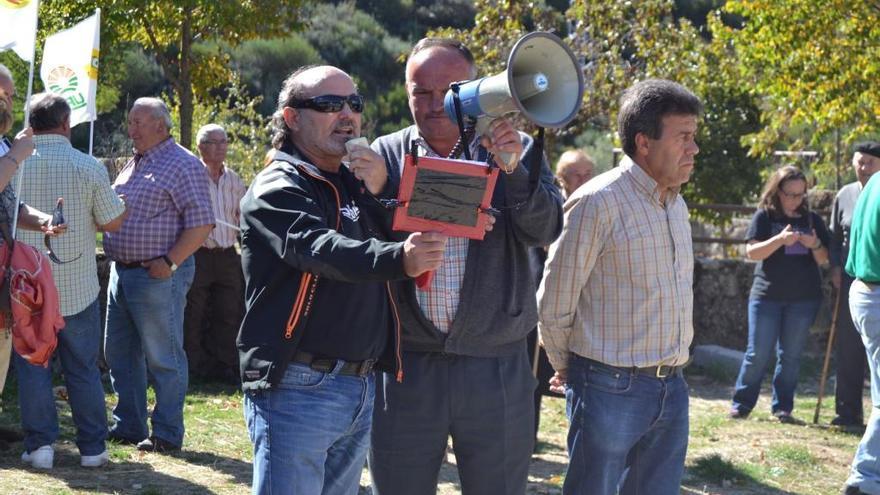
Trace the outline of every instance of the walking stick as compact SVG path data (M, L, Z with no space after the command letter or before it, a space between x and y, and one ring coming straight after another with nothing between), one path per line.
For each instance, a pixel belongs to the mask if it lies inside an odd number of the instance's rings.
M832 321L827 344L826 349L822 372L821 374L818 392L818 398L813 419L813 424L818 424L819 417L830 361L830 357L836 332L837 321L838 317L842 291L839 287L837 294L832 317Z
M540 355L540 338L536 331L536 335L534 352L534 356L532 364L532 369L533 375L537 380L538 374L539 363Z

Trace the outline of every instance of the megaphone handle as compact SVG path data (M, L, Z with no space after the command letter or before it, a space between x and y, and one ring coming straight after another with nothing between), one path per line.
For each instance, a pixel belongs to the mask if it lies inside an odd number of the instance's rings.
M415 278L416 287L420 290L425 291L429 291L432 280L433 280L434 272L433 270L424 272Z

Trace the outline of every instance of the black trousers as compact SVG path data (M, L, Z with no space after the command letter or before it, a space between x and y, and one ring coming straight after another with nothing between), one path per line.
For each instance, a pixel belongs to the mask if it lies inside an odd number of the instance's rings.
M836 373L835 406L837 416L855 423L863 423L863 391L867 360L866 351L860 335L854 326L849 308L849 302L848 295L853 279L845 273L842 275L839 313L837 317L837 324L835 349Z
M235 342L244 312L243 279L240 258L234 248L220 249L199 248L195 254L196 271L192 285L187 295L187 302L184 319L184 348L188 358L190 373L196 376L222 376L231 372L238 373L238 355Z

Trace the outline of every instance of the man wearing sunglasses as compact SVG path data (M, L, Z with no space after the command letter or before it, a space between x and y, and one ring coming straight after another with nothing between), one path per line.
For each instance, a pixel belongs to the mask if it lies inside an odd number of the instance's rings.
M445 458L448 439L452 435L463 493L524 494L533 446L534 391L536 384L527 355L526 338L537 322L536 285L529 262L528 247L549 245L559 235L562 225L561 197L545 158L536 151L529 136L517 132L510 122L502 118L491 123L487 136L470 139L463 143L477 160L486 161L489 152L519 153L522 159L499 177L491 203L502 212L482 242L450 237L443 260L428 291L417 291L411 280L398 284L403 326L403 362L408 374L402 383L386 372L383 386L378 388L370 462L374 494L435 494L440 466ZM458 126L447 117L442 104L450 83L474 78L477 72L472 55L459 41L426 37L412 49L406 67L406 90L415 125L376 140L372 145L388 162L390 180L397 185L405 155L415 141L421 155L446 157L460 150ZM541 167L540 180L533 190L529 183L529 168Z
M342 165L347 142L360 136L363 101L347 73L330 66L300 68L284 81L274 119L273 160L256 178L241 203L242 260L245 276L246 314L237 339L245 400L245 418L254 447L253 494L356 493L369 444L375 387L374 368L389 371L399 380L404 378L399 349L399 322L389 281L414 277L440 266L446 238L438 234L412 234L403 242L385 242L388 212L378 200L391 194L384 159L364 145L348 153L350 166Z

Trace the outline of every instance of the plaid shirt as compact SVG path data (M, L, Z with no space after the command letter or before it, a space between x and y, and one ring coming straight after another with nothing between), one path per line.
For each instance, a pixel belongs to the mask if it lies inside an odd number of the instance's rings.
M676 194L662 205L657 183L629 158L625 158L620 166L595 178L577 190L565 204L565 224L560 238L551 246L539 292L540 335L553 367L558 370L567 369L569 352L611 365L624 367L684 364L688 359L688 349L693 336L693 253L687 207L680 195Z
M124 166L113 185L117 193L123 194L130 213L118 232L104 234L104 249L108 257L114 261L133 262L148 260L164 255L173 247L183 230L215 223L209 195L205 168L197 157L169 138L140 155L136 155Z
M108 223L123 213L125 205L112 190L106 168L93 158L73 148L67 138L56 134L34 135L36 154L28 158L21 166L22 180L21 198L29 205L47 213L53 212L57 198L64 197L64 215L69 230L63 235L52 239L52 247L58 257L66 261L81 256L74 261L60 265L52 264L52 274L59 292L62 316L70 316L79 313L96 300L99 292L95 254L95 244L96 224L101 225ZM44 234L20 229L17 234L18 239L41 250L45 249L43 242Z
M468 248L469 239L460 237L450 237L447 242L442 263L435 273L428 291L417 290L417 297L421 308L426 317L442 332L447 333L457 312L462 281L464 277ZM423 139L419 138L417 142L421 156L440 157ZM470 149L472 156L476 156L478 140L474 140L471 144Z
M239 204L247 189L239 176L229 168L224 166L223 172L216 183L208 175L208 184L214 218L238 226L240 213ZM233 246L239 232L218 222L202 246L209 248L227 248Z

